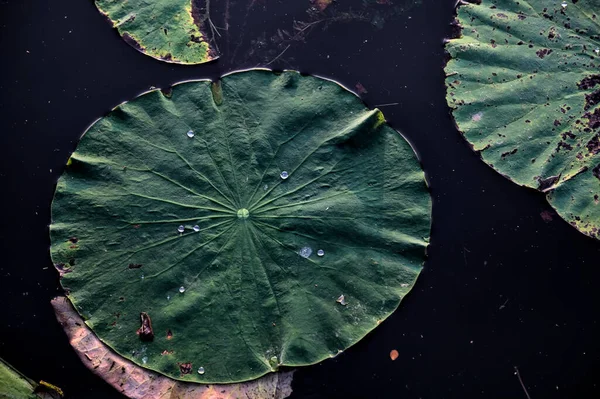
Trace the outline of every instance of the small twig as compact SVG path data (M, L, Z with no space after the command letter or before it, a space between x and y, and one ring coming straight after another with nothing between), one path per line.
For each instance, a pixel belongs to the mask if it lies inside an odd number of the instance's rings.
M514 365L515 372L521 385L526 395L527 399L531 399L531 398L524 384L519 372L518 368L515 366Z
M505 299L507 300L501 305L500 304L499 310L501 310L505 308L507 303L508 303L509 299Z
M374 107L380 107L391 106L400 105L400 103L396 102L394 103L390 103L374 105Z
M282 52L269 62L266 64L264 65L267 66L269 65L281 57L291 46L291 44L289 44Z

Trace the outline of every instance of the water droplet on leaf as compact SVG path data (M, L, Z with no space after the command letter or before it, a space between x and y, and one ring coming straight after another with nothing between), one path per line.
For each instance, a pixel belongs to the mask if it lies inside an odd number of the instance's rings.
M179 288L179 292L181 293L184 293L185 292L185 288L186 287L182 286Z
M342 304L340 305L346 306L347 304L345 298L344 294L340 295L336 301L336 302Z
M282 171L280 174L281 179L285 180L286 179L289 177L289 173L286 171Z
M183 233L185 229L186 228L182 225L180 225L177 230L178 230L179 233Z
M317 251L317 255L320 257L324 256L325 253L324 250L320 249Z
M564 0L561 4L561 6L564 10L568 5L566 1L565 1Z
M312 253L312 249L309 247L304 247L300 249L299 254L301 257L305 258L309 258Z
M198 373L202 375L206 372L205 371L204 367L199 367L198 372Z
M189 138L193 138L195 135L195 133L191 130L190 129L187 133L187 135Z
M147 357L143 357L142 359L142 363L145 364L147 363L148 359Z
M200 228L198 225L195 225L193 228L194 231L197 232L201 229Z

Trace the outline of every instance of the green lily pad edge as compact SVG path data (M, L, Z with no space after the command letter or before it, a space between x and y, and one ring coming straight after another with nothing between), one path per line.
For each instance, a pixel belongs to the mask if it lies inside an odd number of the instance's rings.
M449 60L445 68L447 93L446 98L458 130L486 164L516 184L544 192L549 203L564 220L587 236L600 240L600 24L600 0L472 0L457 2L456 34L445 42Z
M261 68L229 73L218 81L200 80L181 82L166 90L151 90L130 101L122 103L87 129L58 183L52 206L51 255L69 299L96 335L113 350L138 365L182 381L223 384L253 380L282 367L310 366L337 355L363 338L393 313L414 285L426 259L431 223L431 199L425 175L412 145L386 123L379 109L369 110L356 94L334 81L290 71L276 72ZM227 197L227 184L216 188L210 180L195 182L194 198L209 198L202 206L193 205L195 212L221 212L226 220L210 225L194 222L157 223L130 219L113 232L110 223L118 217L110 210L121 203L110 198L123 188L110 186L122 178L141 191L153 184L144 174L158 172L141 165L191 144L205 156L188 163L188 153L179 154L177 169L159 171L173 193L183 196L191 190L174 180L210 173L210 149L228 140L222 132L249 129L238 133L233 157L242 157L249 152L244 136L263 123L251 121L256 112L282 134L280 145L268 147L271 134L260 136L263 154L271 153L276 163L287 160L289 177L279 177L283 166L250 161L232 169L215 165L217 183L236 180L235 171L249 171L248 190L237 195L256 200L247 207ZM244 250L221 241L235 223L247 223L234 229L253 229L260 238L245 243L242 234L236 242L245 249L254 248L264 270L252 268L234 276L254 275L260 284L241 292L229 286L232 276L224 277L215 272L205 279L190 279L185 258L176 267L163 265L172 248L197 233L220 245L206 251L243 259ZM229 113L217 121L224 126L202 137L201 129L169 120L180 109L171 104L184 100L198 107L194 115ZM138 148L117 125L130 119L151 130L154 107L169 110L164 122L176 135L139 136ZM148 244L145 230L164 238L160 250L141 258L133 247ZM148 195L137 194L132 212L156 212ZM153 337L146 341L140 323L141 312L152 318ZM202 272L224 266L198 253L198 264L209 264ZM250 107L265 91L266 110ZM300 125L301 118L290 116L297 112L318 117ZM239 312L247 294L257 304ZM300 185L301 165L320 165L306 170L305 182ZM281 109L279 119L270 120L269 106ZM316 217L325 212L343 222L325 222L329 216ZM111 252L124 258L112 266ZM177 203L180 220L188 209ZM217 162L226 162L226 153L216 154ZM172 212L170 198L161 210ZM251 174L258 163L262 173ZM276 318L283 307L287 317ZM175 252L194 253L193 247ZM84 267L95 262L102 269ZM203 120L202 126L212 126L213 121ZM229 268L245 267L234 261ZM98 231L90 231L90 218ZM363 168L353 167L360 158ZM309 134L312 122L317 133ZM287 134L285 127L299 130ZM293 141L293 150L283 146ZM141 306L133 298L144 298ZM324 197L320 190L334 193ZM176 150L167 147L176 142ZM242 285L255 282L238 281Z

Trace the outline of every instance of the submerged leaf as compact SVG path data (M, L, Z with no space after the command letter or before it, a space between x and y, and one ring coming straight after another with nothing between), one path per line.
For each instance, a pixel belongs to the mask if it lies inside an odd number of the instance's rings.
M71 344L84 364L93 372L123 394L132 399L215 399L234 398L261 399L269 398L282 399L289 396L292 392L291 385L293 372L283 372L272 374L250 382L245 383L213 386L202 385L177 381L140 367L113 352L107 345L101 342L85 324L68 299L64 297L56 297L52 301L56 316L66 333ZM167 352L165 356L171 355Z
M73 268L61 280L71 299L97 335L120 354L138 364L179 380L222 383L250 380L282 367L314 364L354 344L396 309L403 296L410 290L421 269L429 232L431 203L422 171L409 143L386 124L379 110L367 110L359 98L334 82L290 72L255 70L225 76L219 84L203 81L177 84L167 98L158 89L119 106L88 129L59 182L53 204L52 257L57 264L73 259ZM140 314L150 315L153 341L140 340ZM73 235L79 238L77 249L63 244ZM335 303L343 292L346 306ZM139 270L127 267L131 263L144 265Z
M209 44L205 31L209 22L209 0L159 0L149 3L144 0L95 0L96 6L111 22L126 42L141 52L159 60L183 64L200 64L214 59L218 57Z
M565 220L587 235L600 239L600 35L599 20L600 0L568 1L565 6L554 0L484 0L476 4L464 4L458 8L458 21L462 29L462 37L448 41L447 49L452 58L446 67L448 92L447 99L459 128L485 162L504 175L519 184L546 192L549 202Z

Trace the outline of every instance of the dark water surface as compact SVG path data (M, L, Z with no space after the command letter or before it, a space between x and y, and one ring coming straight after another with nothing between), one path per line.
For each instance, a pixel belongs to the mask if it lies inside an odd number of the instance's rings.
M165 64L138 53L122 41L89 0L0 0L0 42L2 71L0 77L0 185L2 204L0 239L0 355L33 379L43 379L61 386L70 398L117 398L122 396L83 367L54 317L49 299L60 293L58 278L50 262L48 228L53 190L64 165L84 129L116 105L152 87L166 87L178 81L196 78L215 78L228 71L267 64L274 69L292 68L334 79L354 89L359 82L369 92L362 95L369 106L398 103L381 108L391 125L401 131L416 147L430 181L434 202L432 236L428 262L415 288L397 312L361 342L334 359L296 371L293 398L527 398L513 369L517 366L531 398L600 398L600 267L600 243L581 234L555 215L541 194L512 184L481 162L456 132L444 99L442 39L449 35L455 0L424 0L416 7L411 0L393 0L394 6L370 4L365 10L362 2L338 0L335 10L354 10L351 22L340 21L347 15L328 9L326 19L304 30L304 41L290 40L283 31L293 34L293 21L318 21L307 14L309 0L231 0L230 37L221 39L222 60L205 65L190 67ZM222 1L215 5L215 24L222 27ZM388 352L397 348L399 359L392 363ZM543 221L540 212L551 212L553 221Z

